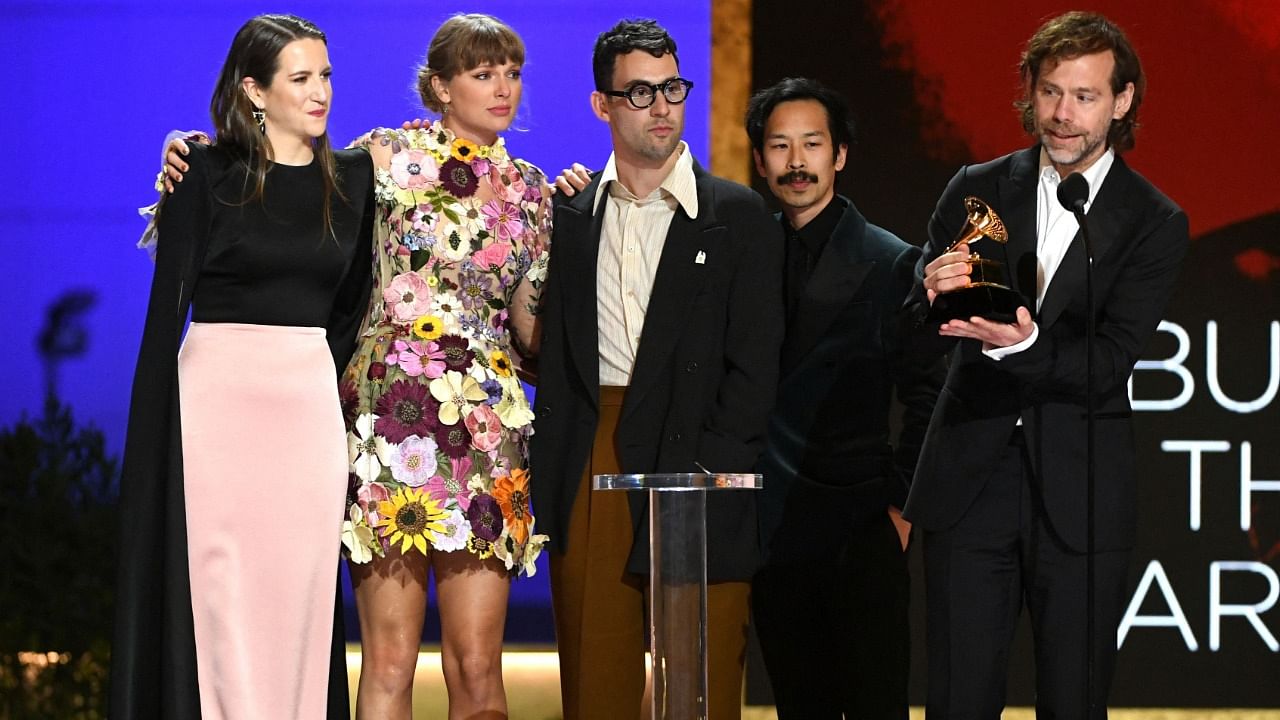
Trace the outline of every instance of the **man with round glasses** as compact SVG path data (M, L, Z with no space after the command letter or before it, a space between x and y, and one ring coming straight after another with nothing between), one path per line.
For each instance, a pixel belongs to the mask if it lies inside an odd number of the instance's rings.
M552 595L560 660L564 718L639 718L645 681L645 588L649 554L645 503L641 495L590 491L592 474L664 472L750 472L761 452L776 389L783 328L780 230L756 192L705 173L682 141L685 101L693 84L680 77L674 40L653 20L626 20L599 36L593 55L596 90L591 97L592 111L609 126L613 150L606 167L574 198L560 201L555 212L550 272L546 286L531 472L539 505L539 530L550 535ZM759 562L755 492L716 492L707 498L709 715L717 720L739 719L750 580Z

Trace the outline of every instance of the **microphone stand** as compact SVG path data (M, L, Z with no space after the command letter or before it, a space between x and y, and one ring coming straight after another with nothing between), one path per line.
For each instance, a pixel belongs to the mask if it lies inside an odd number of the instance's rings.
M1087 527L1086 550L1086 669L1085 704L1087 718L1094 717L1096 640L1095 635L1095 401L1093 370L1093 348L1095 337L1095 305L1093 287L1093 253L1085 210L1089 195L1089 183L1079 172L1073 172L1060 182L1057 193L1059 202L1075 216L1084 247L1086 259L1085 273L1086 287L1085 369L1086 433L1086 517Z
M1084 202L1079 202L1071 209L1078 222L1085 250L1086 260L1086 331L1085 335L1086 367L1086 511L1087 527L1086 550L1086 699L1087 717L1092 718L1094 709L1095 669L1095 448L1095 401L1093 371L1093 349L1095 330L1095 317L1093 283L1093 254L1086 215L1083 209Z

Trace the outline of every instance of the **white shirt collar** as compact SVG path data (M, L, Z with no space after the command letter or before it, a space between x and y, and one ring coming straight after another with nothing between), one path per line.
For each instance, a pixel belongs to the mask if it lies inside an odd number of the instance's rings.
M673 196L689 217L696 219L699 210L695 175L693 171L693 156L684 140L680 142L676 150L678 157L670 172L655 192L664 190ZM593 213L597 211L600 202L607 192L608 184L619 180L617 172L616 156L612 153L601 175L593 201Z

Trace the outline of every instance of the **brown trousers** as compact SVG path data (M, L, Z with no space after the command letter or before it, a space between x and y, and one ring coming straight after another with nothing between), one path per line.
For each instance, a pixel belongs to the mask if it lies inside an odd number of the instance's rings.
M621 472L614 440L626 388L601 387L600 415L591 456L579 486L571 513L565 554L551 553L550 579L558 645L564 720L640 720L645 682L644 654L647 648L645 578L624 572L633 539L633 526L625 491L591 491L591 475ZM708 707L710 720L739 720L749 606L749 582L714 583L708 587Z

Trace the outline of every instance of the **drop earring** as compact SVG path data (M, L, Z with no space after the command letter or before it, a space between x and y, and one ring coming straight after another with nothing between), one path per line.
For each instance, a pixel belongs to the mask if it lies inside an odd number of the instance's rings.
M265 134L265 110L255 108L252 112L253 117L261 134Z

